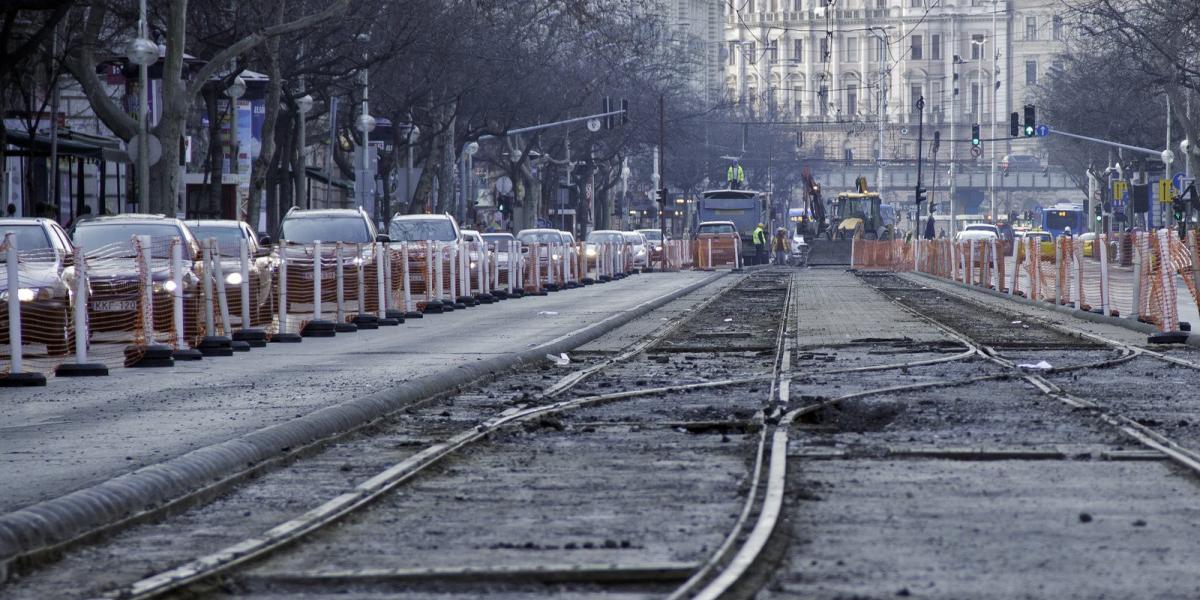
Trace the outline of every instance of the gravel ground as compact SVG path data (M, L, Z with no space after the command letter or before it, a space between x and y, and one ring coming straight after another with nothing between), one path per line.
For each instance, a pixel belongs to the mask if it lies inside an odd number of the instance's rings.
M736 393L718 389L645 397L548 416L492 435L383 498L369 510L320 533L316 542L290 554L258 564L245 578L225 581L209 593L297 598L297 590L272 583L278 573L336 568L409 568L469 566L695 565L719 544L743 503L756 429L751 419L766 398L769 382L739 386ZM530 404L536 392L571 371L547 364L397 414L366 432L244 485L213 502L158 523L134 527L103 543L81 548L59 562L0 589L0 598L86 597L228 545L306 511L426 447L513 406ZM746 339L724 352L705 329L680 328L651 353L589 381L576 395L771 372L771 353L757 349L761 339L775 340L788 274L759 273L693 317L710 324L731 322ZM643 597L670 589L660 584L597 587L581 584L545 586L489 583L426 583L407 589L405 596L498 594L505 596L589 596L602 590L607 597ZM642 318L658 324L693 307L712 290L701 290ZM573 353L571 369L595 363L619 345L596 341L591 352ZM303 597L337 593L368 594L382 591L352 583L345 588L305 587ZM741 304L748 292L759 300L749 309L730 310L726 301Z
M797 423L790 448L786 556L758 598L1186 598L1200 594L1192 558L1200 548L1200 507L1197 480L1104 424L1089 411L1075 410L1015 378L848 400L814 414ZM881 293L862 286L862 295L883 294L928 314L1018 362L1045 360L1057 367L1087 364L1116 357L1118 353L1039 326L1036 314L991 303L985 308L890 275L871 275L863 283L886 288ZM1156 428L1194 444L1197 419L1186 410L1195 371L1165 368L1162 362L1139 359L1130 364L1047 375L1051 380L1073 392L1163 425ZM949 380L1003 372L991 362L974 359L899 371L837 375L808 374L793 385L792 396L807 395L809 401L887 385ZM896 351L915 344L896 342L898 330L911 331L911 316L896 305L863 318L878 329L877 339L821 350L837 354L836 362L899 362L910 358ZM891 329L890 321L907 324Z

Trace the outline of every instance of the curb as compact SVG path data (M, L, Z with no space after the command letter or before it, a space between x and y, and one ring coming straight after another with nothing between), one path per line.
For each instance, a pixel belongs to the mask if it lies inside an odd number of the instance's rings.
M393 388L330 406L280 424L273 425L151 465L80 490L0 515L0 583L7 581L18 568L124 525L150 518L173 506L197 497L262 467L265 461L277 461L299 453L306 446L340 435L413 403L474 382L498 371L543 359L545 355L565 352L599 337L674 300L710 284L728 274L722 271L679 289L647 301L532 348L454 367L447 372L432 374Z
M1127 318L1115 317L1081 310L1066 306L1058 306L1049 303L1036 301L986 288L973 287L956 281L946 280L923 273L915 272L910 272L906 274L972 291L1030 306L1050 310L1091 322L1115 326L1139 333L1150 335L1162 333L1157 327ZM1200 336L1190 333L1187 338L1186 345L1200 347Z

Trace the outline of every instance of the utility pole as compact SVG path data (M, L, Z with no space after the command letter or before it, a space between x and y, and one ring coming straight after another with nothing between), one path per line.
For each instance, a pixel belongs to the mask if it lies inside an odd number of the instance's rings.
M666 137L665 118L665 96L660 95L659 102L660 123L659 136L659 144L660 150L658 154L659 163L658 167L661 189L660 217L659 222L661 239L666 242L666 226L665 222L667 201L667 193L668 187L666 183L665 172ZM660 270L666 271L666 252L662 251L660 255Z
M996 164L996 145L997 93L999 88L998 61L1000 51L997 34L996 16L998 7L997 0L993 0L992 23L993 65L993 85L991 90L992 100L992 109L990 117L991 124L990 133L991 142L990 157L991 164L989 181L990 203L990 209L993 224L997 224L999 220L996 213L996 193L995 186Z
M923 162L922 158L923 142L923 111L925 104L923 96L917 99L916 107L918 114L918 142L917 165L917 182L915 188L915 198L918 229L918 238L921 234L920 227L920 214L921 204L924 199L925 191L922 186L922 168Z

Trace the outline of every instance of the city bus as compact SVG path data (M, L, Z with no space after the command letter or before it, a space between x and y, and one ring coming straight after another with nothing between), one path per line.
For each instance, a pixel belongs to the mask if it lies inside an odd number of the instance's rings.
M1085 231L1086 217L1082 204L1070 203L1058 203L1051 207L1042 209L1041 229L1049 233L1054 237L1058 237L1069 227L1073 234L1077 235Z

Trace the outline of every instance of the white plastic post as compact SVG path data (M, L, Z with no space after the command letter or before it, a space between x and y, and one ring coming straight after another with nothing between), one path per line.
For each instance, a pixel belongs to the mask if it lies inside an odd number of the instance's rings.
M967 271L968 273L968 277L967 285L975 285L976 281L975 274L976 244L976 240L969 240L968 244L969 248L969 259Z
M740 244L736 239L733 245L734 249L734 268L740 268Z
M286 333L287 325L287 266L288 262L287 255L287 245L286 240L280 240L279 245L279 286L278 333Z
M409 249L408 242L402 243L402 279L404 308L405 312L411 312L415 311L411 294L409 255Z
M5 234L8 300L9 333L10 343L10 372L14 374L22 373L22 364L23 358L21 316L19 292L20 288L19 265L18 251L15 233L9 232Z
M205 311L205 336L215 336L215 322L213 306L213 291L210 248L205 240L201 245L202 262L204 266L204 274L202 288L204 297Z
M477 248L477 282L478 292L482 295L487 293L486 284L486 268L488 260L488 254L485 246L473 242L472 245Z
M533 256L534 272L535 290L541 291L542 281L540 265L540 254L541 248L539 243L535 242L531 244L530 254Z
M187 348L184 327L184 301L183 280L184 262L182 254L182 247L178 240L174 240L171 246L171 277L175 288L172 293L173 305L173 321L176 334L176 348L181 350Z
M1063 297L1062 264L1061 242L1057 239L1054 241L1055 253L1055 294L1054 305L1061 305Z
M1015 238L1012 240L1012 256L1013 260L1012 277L1008 293L1011 296L1015 295L1019 282L1020 264L1018 258L1018 248L1019 244Z
M85 254L81 248L76 248L74 252L75 260L75 303L74 307L76 364L87 364L88 334L88 321L87 317L88 295L88 280L86 260ZM182 286L177 286L177 291Z
M365 304L365 275L364 270L365 262L363 258L362 248L361 244L356 244L355 248L357 263L356 267L357 281L357 315L366 315Z
M335 311L337 323L345 323L345 297L344 274L344 247L341 241L335 244L336 258L335 267L336 307Z
M1178 309L1177 304L1178 298L1175 281L1175 272L1171 262L1170 239L1171 232L1164 228L1156 231L1160 259L1157 265L1161 284L1161 308L1163 331L1169 332L1178 331Z
M249 269L249 245L247 240L243 238L239 240L239 252L241 283L240 287L241 303L241 329L245 330L251 328L252 324L250 316L250 292Z
M1129 233L1133 237L1131 245L1133 255L1132 259L1133 265L1133 297L1131 318L1136 321L1142 313L1142 292L1143 250L1141 246L1140 234L1134 233Z
M380 305L385 311L390 310L395 308L397 299L399 298L397 291L394 285L393 266L393 258L389 244L380 243L382 258L383 256L383 287L385 291L384 303Z
M381 320L386 317L387 301L388 290L385 275L385 263L384 254L387 245L377 242L373 244L377 250L375 251L377 271L377 290L378 316Z
M1003 259L998 255L996 239L993 238L989 240L990 246L990 254L992 269L994 275L995 287L996 291L1001 291L1004 282L1001 279L999 265L999 261Z
M1110 305L1109 276L1107 250L1107 234L1102 233L1095 238L1094 243L1099 245L1093 247L1094 252L1099 250L1100 270L1100 298L1102 314L1106 316L1110 315Z
M1084 297L1083 267L1082 260L1082 240L1071 239L1072 243L1071 249L1072 253L1071 260L1071 265L1074 272L1074 308L1077 310L1082 309Z
M316 241L313 246L313 321L322 320L322 303L323 305L321 278L322 272L322 247L320 241Z
M507 292L510 296L513 294L516 275L520 271L516 267L519 263L521 254L519 241L514 240L508 243L508 263Z
M455 305L459 296L457 286L457 281L462 272L459 269L459 263L458 248L457 244L449 244L447 248L449 252L450 270L451 275L449 285L449 302Z
M705 256L706 262L705 269L713 269L712 248L712 238L706 238L706 254Z
M443 253L444 251L441 243L431 242L431 250L430 254L437 254L433 263L434 268L433 273L435 281L434 284L434 299L439 301L443 300Z
M223 332L227 337L232 335L232 328L230 322L230 314L228 300L220 254L219 247L215 239L210 239L208 243L211 249L210 255L212 259L213 268L216 278L218 304L222 318Z

